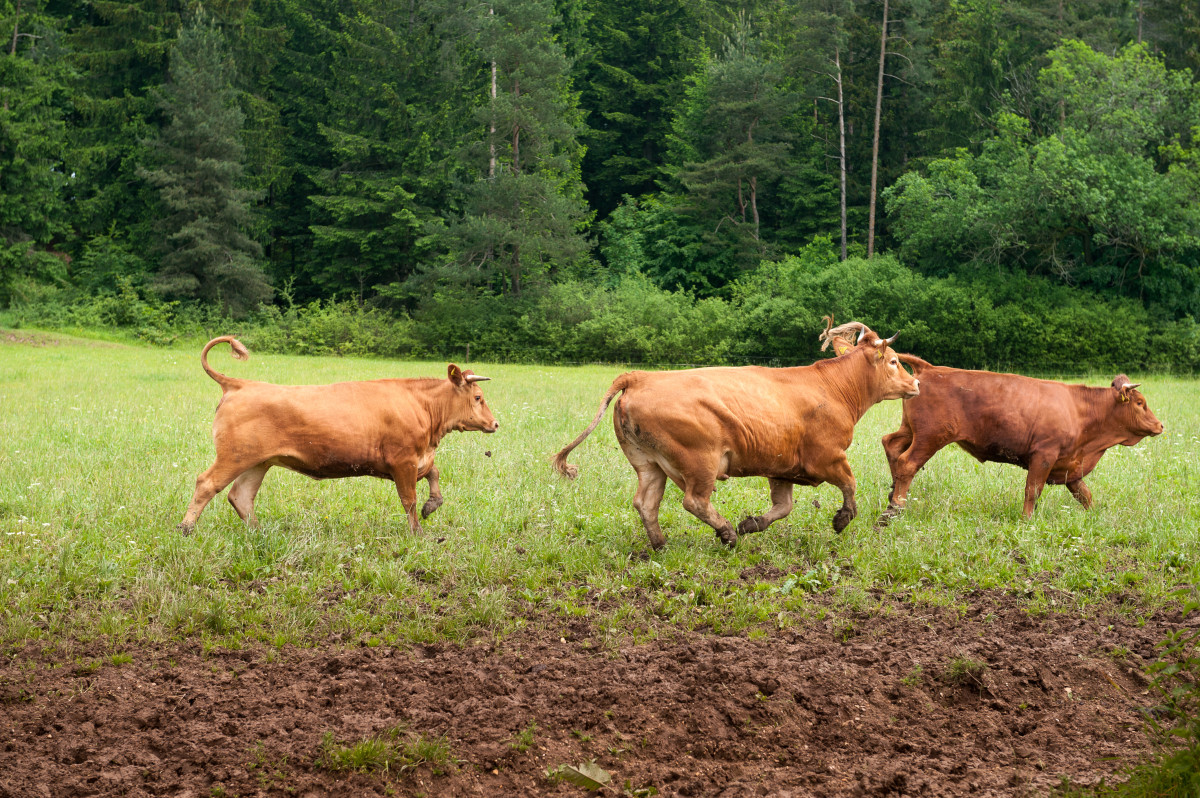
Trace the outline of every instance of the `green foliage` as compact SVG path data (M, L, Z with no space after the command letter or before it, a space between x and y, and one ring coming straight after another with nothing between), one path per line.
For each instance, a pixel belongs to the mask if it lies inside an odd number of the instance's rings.
M379 308L363 306L353 301L333 301L323 302L315 300L307 305L289 307L285 311L273 306L265 307L242 336L243 342L253 350L315 355L406 357L417 347L412 321L405 317L397 317Z
M23 23L33 28L25 33L31 39L13 38L14 51L0 56L0 305L11 302L14 283L26 279L62 285L68 283L67 255L55 251L54 240L66 232L64 187L70 182L63 166L66 137L64 94L66 77L64 68L50 57L57 44L58 32L47 27L46 19L33 20L4 16L15 24L14 37Z
M1042 110L1031 119L1003 111L995 117L996 132L976 155L961 149L951 158L933 161L924 174L909 171L884 193L902 258L930 274L971 276L1001 266L1045 274L1066 283L1110 294L1138 297L1178 318L1200 308L1200 205L1196 205L1197 171L1191 156L1191 128L1200 100L1185 73L1169 71L1143 47L1131 46L1112 57L1096 53L1080 42L1068 42L1049 54L1052 62L1039 76L1036 100ZM1039 135L1039 125L1051 125L1052 130Z
M139 174L158 190L167 212L159 244L164 252L154 285L168 296L200 299L220 306L232 315L244 315L273 294L258 263L262 247L245 234L251 219L252 192L239 188L244 150L238 136L243 120L233 87L235 68L220 30L200 11L182 31L170 54L169 80L152 95L170 122L149 143L148 167Z

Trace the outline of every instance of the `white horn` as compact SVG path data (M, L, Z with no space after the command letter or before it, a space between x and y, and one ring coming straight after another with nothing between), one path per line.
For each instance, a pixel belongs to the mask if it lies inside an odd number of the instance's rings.
M1135 383L1137 384L1130 383L1126 383L1122 386L1123 389L1132 390L1140 387L1141 383Z
M861 343L866 333L867 329L864 325L861 329L858 337L855 344Z
M490 378L483 376L471 374L466 376L466 381L469 382L488 381L492 378Z
M898 332L892 336L884 341L887 345L890 345L895 341L898 336Z

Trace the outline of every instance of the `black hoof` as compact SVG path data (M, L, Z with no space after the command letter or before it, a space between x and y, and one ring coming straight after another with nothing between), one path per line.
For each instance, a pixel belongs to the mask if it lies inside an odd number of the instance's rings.
M735 547L739 536L732 528L725 530L717 531L717 537L726 545L730 547Z
M740 522L736 530L738 535L751 534L764 530L767 526L759 515L746 518Z
M425 519L441 506L444 501L440 498L429 498L424 504L421 510L421 518Z
M847 527L853 518L853 515L847 511L840 511L833 517L833 528L835 532L840 533Z

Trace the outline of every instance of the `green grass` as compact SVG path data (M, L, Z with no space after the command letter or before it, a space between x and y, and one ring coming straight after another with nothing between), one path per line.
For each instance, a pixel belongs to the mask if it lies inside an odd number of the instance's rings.
M318 766L333 771L389 772L398 774L421 765L427 765L436 773L444 772L454 764L450 746L446 738L432 738L408 732L399 726L349 744L340 742L330 733L324 734L317 762Z
M105 637L119 653L125 640L197 638L212 646L310 644L328 639L389 645L507 635L533 618L561 624L564 637L573 618L589 617L605 643L630 635L639 640L683 628L760 634L842 607L868 611L879 604L875 589L919 603L960 606L969 590L997 587L1020 595L1032 612L1076 611L1118 595L1129 613L1166 603L1171 587L1200 578L1200 496L1196 476L1200 423L1195 380L1142 376L1144 393L1167 429L1161 437L1110 451L1089 480L1097 505L1085 513L1061 486L1048 486L1032 520L1020 519L1024 472L1012 466L978 464L956 448L940 452L916 478L908 512L885 529L872 529L890 482L879 438L899 426L900 402L876 405L859 424L849 458L858 478L860 517L840 536L829 525L841 495L829 485L796 489L797 507L789 518L729 549L681 507L679 490L669 485L661 513L668 546L652 553L631 501L636 482L607 421L571 456L581 473L573 484L554 476L548 459L587 425L619 367L470 366L493 380L482 387L502 429L496 435L451 434L438 450L445 504L413 537L391 482L366 478L318 482L273 468L258 497L259 529L246 529L222 495L213 500L188 539L174 529L192 493L195 476L212 461L211 421L220 390L199 368L197 348L166 350L66 340L58 346L0 346L0 643ZM443 374L446 364L260 355L238 364L219 348L210 359L220 371L284 384ZM722 482L713 500L733 523L769 505L765 479ZM776 576L740 578L750 568ZM1098 375L1087 382L1106 385L1113 375Z

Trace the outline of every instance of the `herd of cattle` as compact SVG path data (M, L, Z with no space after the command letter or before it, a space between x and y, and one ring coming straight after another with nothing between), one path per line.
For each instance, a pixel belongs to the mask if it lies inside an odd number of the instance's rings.
M820 338L836 357L796 368L726 367L622 374L610 385L590 426L553 458L554 469L572 479L578 471L566 458L597 426L616 396L613 418L617 441L639 477L634 503L654 549L666 544L657 516L668 477L683 491L683 506L732 546L740 535L761 531L792 511L794 485L832 484L841 490L844 502L832 519L838 533L857 515L856 482L846 456L856 424L871 406L886 399L904 399L901 428L882 439L893 478L888 507L878 521L884 524L903 509L915 473L942 447L955 442L981 462L1012 463L1028 470L1023 515L1030 516L1046 483L1064 484L1086 509L1093 499L1083 480L1112 445L1133 445L1164 430L1135 384L1119 374L1109 387L1088 387L1016 375L941 367L890 348L896 337L883 339L859 321L833 327L831 319ZM495 432L499 427L477 384L488 379L449 364L447 379L390 379L315 386L283 386L226 376L211 368L206 357L214 344L229 342L235 359L248 359L246 347L229 335L210 340L201 353L202 368L223 390L212 429L217 460L197 478L195 493L179 528L188 535L209 501L229 485L228 500L243 521L255 524L254 499L268 470L276 465L319 479L369 475L394 481L412 531L419 531L416 483L427 479L430 494L419 513L423 519L443 504L434 459L437 444L450 431ZM745 476L767 477L772 505L764 515L747 517L735 527L710 504L716 481Z

